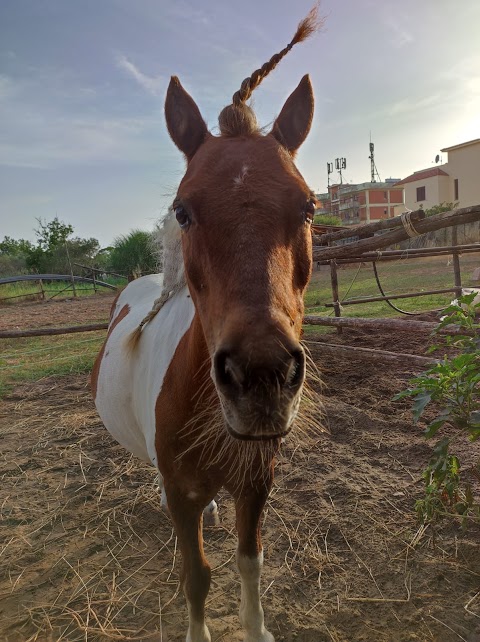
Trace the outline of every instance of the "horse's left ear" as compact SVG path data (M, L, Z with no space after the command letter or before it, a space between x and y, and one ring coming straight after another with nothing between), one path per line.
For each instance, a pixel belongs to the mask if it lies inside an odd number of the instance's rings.
M313 117L314 107L314 102L313 89L308 75L305 75L302 79L297 87L289 97L283 107L273 126L271 133L278 141L285 148L293 155L303 143L309 133Z

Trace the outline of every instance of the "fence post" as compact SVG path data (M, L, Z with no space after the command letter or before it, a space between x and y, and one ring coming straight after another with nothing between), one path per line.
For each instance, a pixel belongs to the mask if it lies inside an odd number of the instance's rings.
M45 301L45 291L43 285L43 280L41 279L39 279L39 284L40 284L42 300Z
M65 240L65 246L68 263L69 265L72 284L73 293L75 298L77 297L77 294L75 285L75 281L73 271L73 267L70 259L67 242Z
M341 316L341 309L339 301L338 278L336 260L332 259L330 263L331 280L333 300L333 305L336 318ZM342 327L337 327L337 333L340 334L342 333Z
M455 294L457 298L461 297L462 293L461 273L459 255L455 248L452 254L452 260L453 264L454 272ZM458 246L457 230L457 226L453 226L451 229L452 237L452 246Z

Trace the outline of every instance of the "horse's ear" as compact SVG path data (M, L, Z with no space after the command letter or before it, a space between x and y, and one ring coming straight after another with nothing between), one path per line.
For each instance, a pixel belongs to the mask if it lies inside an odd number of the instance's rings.
M305 75L302 79L297 87L289 97L283 107L273 126L271 133L278 141L285 148L293 155L303 143L309 133L312 121L314 108L314 102L313 89L308 75Z
M208 133L207 127L196 104L192 98L184 89L176 76L172 76L168 87L165 104L165 113L167 126L170 136L175 144L185 155L189 162L204 141Z

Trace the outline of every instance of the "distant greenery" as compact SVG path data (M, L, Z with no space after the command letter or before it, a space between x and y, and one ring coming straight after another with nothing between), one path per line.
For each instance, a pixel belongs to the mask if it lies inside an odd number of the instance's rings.
M84 239L77 237L71 237L74 231L72 225L63 223L57 217L48 222L42 219L37 219L38 227L34 230L36 237L36 243L32 243L23 239L16 240L6 236L0 244L0 276L12 276L24 273L69 273L70 267L68 255L72 264L76 262L91 265L100 249L99 242L94 238ZM74 268L74 273L80 274L82 269Z
M456 209L459 203L457 202L443 202L439 204L425 210L425 214L427 217L444 212L450 211Z
M121 236L115 239L110 255L110 263L114 271L120 271L134 277L157 271L157 258L155 253L151 234L140 230L133 230L127 235Z
M343 221L338 217L333 215L325 214L318 214L314 216L314 224L320 225L324 225L341 226Z
M35 231L36 241L33 243L24 239L16 239L6 236L0 243L0 277L13 276L30 273L44 274L48 273L69 274L71 264L75 275L84 275L85 271L74 263L107 271L114 271L124 275L139 275L156 271L157 263L152 243L152 233L135 230L115 240L113 247L101 248L97 239L74 236L74 227L56 217L49 221L39 218Z

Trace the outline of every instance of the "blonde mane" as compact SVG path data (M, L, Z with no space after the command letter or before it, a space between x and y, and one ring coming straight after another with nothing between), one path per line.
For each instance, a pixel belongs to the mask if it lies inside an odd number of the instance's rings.
M181 231L177 223L173 209L170 208L162 223L157 230L155 236L155 240L159 247L163 265L163 284L160 296L155 300L151 310L142 320L138 327L127 337L127 346L129 350L134 350L140 338L144 326L152 320L168 300L185 287L186 282L181 240Z

